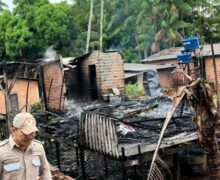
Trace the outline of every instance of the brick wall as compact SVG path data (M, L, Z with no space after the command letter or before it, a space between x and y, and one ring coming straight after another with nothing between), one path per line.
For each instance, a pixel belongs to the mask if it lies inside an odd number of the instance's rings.
M188 83L188 79L182 75L180 74L174 73L170 73L176 68L168 68L166 69L161 69L157 70L159 75L160 83L163 89L170 88L174 88L178 86L185 85ZM156 65L169 64L176 64L178 68L184 69L185 73L188 74L188 65L186 64L179 65L177 59L170 59L166 60L160 60L156 61L146 62L146 64ZM195 79L197 77L196 74L200 73L198 72L195 73L194 66L194 64L193 63L189 63L189 67L190 71L189 70L190 76L191 76Z
M51 111L57 111L61 112L65 110L65 96L64 96L66 89L65 90L65 85L63 82L63 71L61 67L60 61L58 60L59 61L49 62L49 63L42 66L42 71L44 91L44 101L47 109L48 109ZM63 83L63 88L62 86Z
M123 60L121 55L117 52L113 52L105 53L97 51L94 51L93 53L81 60L80 61L80 65L79 63L78 68L80 68L81 77L82 81L80 82L82 86L81 90L84 98L91 99L91 93L92 89L90 81L91 79L90 75L91 76L89 68L91 65L95 65L96 75L96 80L98 95L100 98L102 94L106 93L109 89L113 88L117 88L120 90L121 94L124 94L124 77Z
M18 105L20 110L23 107L22 111L26 111L26 108L24 108L26 104L26 100L28 83L29 81L28 99L28 110L29 110L31 105L35 103L40 102L39 94L38 83L37 81L21 79L17 79L12 89L11 94L17 94L18 100ZM1 98L0 105L0 114L4 114L6 113L5 102L5 97L2 91L0 91L0 100ZM9 85L10 85L12 81L10 78L8 81Z
M99 74L99 83L101 92L99 93L103 94L107 93L109 89L116 88L118 88L123 96L124 92L124 87L125 89L124 79L124 68L122 56L117 52L113 52L111 53L103 53L101 58L99 61L99 70L98 68Z
M211 57L209 57L205 59L205 66L206 78L208 81L208 82L216 84L215 83L215 76L213 62ZM218 85L219 91L220 89L220 56L216 56L215 58L216 62L216 67L217 71L218 81L219 82Z
M6 114L5 101L5 97L2 91L0 91L0 100L1 98L0 103L0 114Z
M160 84L162 88L162 89L171 88L169 87L174 87L175 85L174 76L176 76L172 73L171 72L175 69L173 68L168 68L164 69L161 69L157 70L158 72L160 83Z

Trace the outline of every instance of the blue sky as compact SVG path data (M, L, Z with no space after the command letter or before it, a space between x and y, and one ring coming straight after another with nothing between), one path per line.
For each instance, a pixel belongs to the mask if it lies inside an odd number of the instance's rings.
M9 9L12 10L14 6L12 2L14 1L12 0L2 0L3 3L7 4ZM55 3L57 3L62 1L64 0L50 0L50 2ZM71 3L72 1L71 0L67 0L67 2Z

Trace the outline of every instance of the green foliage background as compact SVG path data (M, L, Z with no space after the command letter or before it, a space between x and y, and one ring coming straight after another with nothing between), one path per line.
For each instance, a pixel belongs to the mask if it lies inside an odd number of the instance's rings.
M137 62L163 49L181 45L181 40L189 36L198 36L203 43L209 43L211 37L215 43L220 41L220 0L174 0L170 1L158 0L104 0L103 40L103 50L118 50L122 52L126 62ZM75 0L73 4L68 4L64 1L57 4L52 4L47 0L13 0L16 7L12 13L5 9L5 4L0 3L0 59L30 61L43 57L44 53L49 46L53 46L56 51L64 56L77 56L85 54L87 30L89 16L90 0ZM90 51L99 49L100 7L101 0L94 0L94 6L91 31Z
M139 87L137 83L133 84L128 84L125 86L125 90L126 94L129 98L136 98L142 96L146 95L145 94L144 89L143 87Z

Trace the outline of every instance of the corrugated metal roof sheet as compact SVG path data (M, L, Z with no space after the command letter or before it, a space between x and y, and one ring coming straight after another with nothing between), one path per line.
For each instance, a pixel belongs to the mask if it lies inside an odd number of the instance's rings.
M136 76L143 74L143 72L136 73L132 72L125 72L124 75L125 79Z
M64 65L67 65L71 63L75 58L76 57L62 57L62 59L61 59Z
M158 69L156 70L161 69L174 68L177 66L170 64L160 65L156 65L142 64L128 63L124 63L124 71L131 71L135 72L146 71L150 69Z
M184 49L183 47L174 47L172 48L166 49L159 52L153 55L146 58L147 59L142 60L142 62L147 62L163 60L173 59L177 59L177 55L181 53ZM204 57L212 56L211 47L211 45L209 44L207 44L200 47L201 51L201 55ZM213 44L214 50L215 55L220 55L220 43L216 44ZM199 52L199 50L196 51Z

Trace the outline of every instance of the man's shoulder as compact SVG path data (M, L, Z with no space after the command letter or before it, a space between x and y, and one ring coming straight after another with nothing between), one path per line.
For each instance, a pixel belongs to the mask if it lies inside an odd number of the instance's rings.
M33 144L36 148L36 145L38 147L42 147L43 146L42 142L35 139L33 140Z
M44 151L44 149L43 144L39 141L35 139L31 142L34 143L32 145L32 149L33 147L35 151L39 151L40 152Z
M0 141L0 148L3 147L8 144L9 140L10 139L7 139L3 141Z
M38 140L35 139L33 140L35 143L42 144L42 142Z

